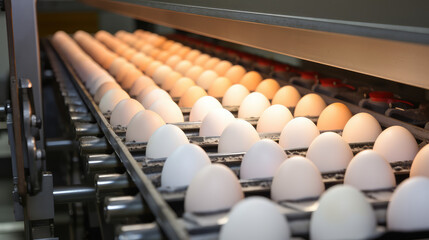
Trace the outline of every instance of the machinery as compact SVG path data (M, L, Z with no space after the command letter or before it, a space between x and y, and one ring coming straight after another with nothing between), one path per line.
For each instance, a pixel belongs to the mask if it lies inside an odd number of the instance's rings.
M160 239L216 239L221 225L208 221L206 216L184 213L183 205L185 190L169 192L158 188L163 161L149 161L145 157L146 144L124 142L124 130L114 128L108 123L109 115L103 114L66 58L54 47L49 39L38 39L36 4L33 0L17 1L5 0L5 10L7 15L10 64L10 87L11 99L0 108L7 122L13 164L15 217L17 221L25 221L27 239L58 239L54 218L57 210L65 208L70 214L70 229L68 233L71 239ZM381 5L368 10L369 23L351 19L335 20L337 15L328 20L322 12L316 18L295 16L278 12L286 9L283 5L276 10L268 6L260 6L264 10L242 2L244 10L236 9L225 2L198 4L180 4L173 1L127 1L83 0L85 4L156 24L163 25L186 31L167 37L216 56L261 72L265 76L275 78L281 85L292 84L303 95L313 92L319 93L327 103L342 102L354 113L367 112L377 119L383 128L395 125L403 126L411 132L422 147L429 141L427 100L429 53L429 23L420 20L425 19L425 6L404 7L398 3L392 3L405 10L415 10L408 27L397 24L395 18L386 17L382 22L370 22ZM312 213L296 202L295 208L285 203L293 237L308 239L308 223ZM247 53L243 45L253 47L327 65L331 67L305 62L286 71L276 71L278 66L285 68L286 64ZM178 125L188 134L191 142L211 151L216 148L218 140L194 136L200 125L186 122ZM240 181L246 196L256 195L269 196L271 180ZM238 172L243 154L213 154L210 161L224 164ZM401 233L384 230L377 238L382 239L400 238L413 239L429 236L428 231ZM385 214L388 201L376 198L372 205L378 214L377 222L382 226L386 223ZM408 178L411 162L392 165L397 183ZM328 187L343 182L344 173L323 174L324 184ZM380 88L372 85L381 83L383 88L400 93L405 100L389 93L379 93ZM354 153L372 148L372 144L357 144L351 146ZM305 155L306 150L288 151L287 155ZM307 78L311 70L317 70L323 74ZM393 7L382 11L396 14L399 9ZM265 136L278 141L278 134ZM181 109L186 116L191 109ZM192 35L196 33L210 38ZM60 184L55 184L55 176ZM231 107L230 112L238 111Z

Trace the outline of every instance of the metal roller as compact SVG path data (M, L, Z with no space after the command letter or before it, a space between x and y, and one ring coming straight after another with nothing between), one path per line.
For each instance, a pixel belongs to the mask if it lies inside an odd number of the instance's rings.
M157 240L162 238L162 236L156 223L151 223L147 224L140 224L128 225L120 226L117 230L117 238L115 239L122 240L144 240L142 239L148 240L157 239Z
M113 172L120 169L123 170L124 168L123 164L120 161L114 154L96 154L94 155L87 155L85 163L85 168L87 173L102 172Z
M109 223L113 221L111 220L131 217L136 217L141 216L145 214L150 214L150 211L145 207L142 199L140 195L135 196L129 196L109 197L105 199L104 210L105 221Z
M110 149L106 139L103 137L104 138L100 138L93 136L84 136L86 137L81 137L79 140L79 144L81 153L85 154L98 153L105 153L109 151Z
M97 195L101 195L105 193L117 192L124 191L131 188L135 188L135 186L132 180L125 174L104 174L100 175L96 175L95 178L95 184Z
M75 202L88 201L93 201L95 198L95 189L94 187L82 186L66 186L62 187L55 187L53 191L54 199L54 200L56 204L67 203Z
M76 137L87 136L97 136L101 134L101 132L97 124L93 123L80 122L76 122L74 123L75 129L75 133Z
M87 113L84 113L77 112L73 113L70 113L70 118L72 122L93 122L94 120L94 119L91 114Z

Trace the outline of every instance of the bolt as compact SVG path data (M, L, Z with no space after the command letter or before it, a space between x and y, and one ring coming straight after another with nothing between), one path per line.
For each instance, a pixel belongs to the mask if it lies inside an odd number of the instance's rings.
M39 118L35 115L31 115L31 126L37 128L41 128L41 122L40 118Z

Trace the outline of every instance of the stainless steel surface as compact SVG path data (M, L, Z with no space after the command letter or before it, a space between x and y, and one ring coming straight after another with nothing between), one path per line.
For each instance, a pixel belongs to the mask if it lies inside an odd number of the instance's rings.
M75 134L77 137L84 136L96 136L101 134L101 132L97 124L95 123L77 122L74 123L75 129Z
M151 224L140 224L128 225L120 226L117 231L117 239L120 240L143 240L162 239L162 235L160 234L158 226L154 223L149 223Z
M97 194L101 193L112 192L125 189L132 187L136 187L126 174L100 174L95 176L95 185L97 193Z
M429 65L429 28L411 28L399 26L391 26L353 22L331 21L316 19L285 16L278 14L259 13L208 8L195 6L144 1L127 1L82 0L89 5L126 15L130 17L195 33L219 39L283 54L294 57L387 79L411 85L429 89L429 82L425 80L429 73L429 69L424 66Z
M105 218L108 223L116 219L143 216L144 214L148 214L147 209L144 207L142 199L140 195L135 196L130 196L110 197L105 199L104 208L104 214Z
M79 140L79 145L82 153L88 154L93 153L100 153L107 152L110 148L110 147L107 143L107 141L105 137L100 138L93 136L84 136L86 137L81 137Z
M123 166L119 159L114 155L102 154L96 154L94 155L87 155L86 160L86 164L85 168L87 173L101 172L105 172L114 171L119 168L123 168Z
M54 200L56 204L63 203L68 203L86 201L94 201L95 199L95 189L94 187L82 186L65 186L63 187L54 187L53 192Z

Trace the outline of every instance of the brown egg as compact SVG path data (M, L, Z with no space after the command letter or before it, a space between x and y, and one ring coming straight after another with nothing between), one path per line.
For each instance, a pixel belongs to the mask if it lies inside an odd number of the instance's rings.
M266 79L259 83L259 84L256 88L255 92L259 92L266 96L267 98L271 100L274 96L276 92L280 89L280 85L279 84L276 80L272 79Z
M146 69L145 74L151 77L152 77L155 72L157 68L163 65L160 61L153 61L153 62L149 64L149 65Z
M150 78L148 76L142 75L144 76L139 77L134 83L129 92L130 96L136 97L134 96L136 96L143 90L147 87L151 85L156 85L154 81Z
M171 53L167 51L161 51L157 57L155 58L158 60L164 63L168 60L167 59L171 56Z
M111 52L105 52L104 57L102 61L100 63L103 67L103 68L107 70L108 69L109 69L112 64L117 57L117 55Z
M158 36L158 38L155 38L157 39L153 42L154 46L158 47L158 48L162 45L164 45L162 44L168 40L163 36Z
M134 54L130 60L130 64L131 63L137 66L138 66L138 62L139 63L145 59L145 55L143 53L139 52L135 53L137 54Z
M180 56L176 55L172 55L167 59L168 60L164 63L174 69L179 62L183 60L182 59Z
M235 65L228 69L224 76L227 78L234 84L238 83L246 73L247 72L245 68L240 65Z
M142 52L146 55L150 56L150 53L156 48L153 46L148 44L148 45L141 46L143 47L139 50Z
M173 71L169 66L165 65L160 65L155 71L152 76L152 78L155 82L156 84L161 85L170 73Z
M186 60L184 60L180 61L175 67L174 70L182 74L183 75L185 75L188 70L193 66L191 62Z
M220 76L224 76L225 74L232 66L231 62L224 60L223 60L216 64L216 66L212 69Z
M291 86L285 86L281 88L280 88L274 96L272 102L273 105L278 104L280 104L286 107L295 107L300 99L301 97L300 93L298 91L295 87Z
M251 72L247 72L242 78L239 83L243 85L250 91L254 91L263 78L262 77L258 72L254 71L249 71Z
M207 63L207 61L211 59L210 55L206 54L202 54L200 55L195 59L193 63L196 65L203 66Z
M137 53L135 49L131 48L127 48L126 50L121 53L121 56L128 60L130 60L133 56L133 55Z
M317 122L317 126L320 131L338 130L342 130L348 121L352 116L352 112L348 109L346 105L336 102L338 103L333 103L327 106L321 113L319 117Z
M146 44L148 44L144 41L142 40L138 40L134 43L133 47L136 49L140 49Z
M131 69L136 68L132 64L127 62L127 63L121 66L119 70L117 75L116 76L116 81L119 83L121 83L125 78L129 71L131 71Z
M192 62L196 61L194 60L201 55L201 52L198 50L194 49L192 50L185 56L185 60L187 60Z
M132 87L134 83L139 77L143 76L142 72L136 68L132 68L128 74L127 74L125 78L121 83L121 85L124 90L129 91L131 87Z
M121 54L129 48L124 44L115 44L114 49L113 49L116 54L121 55L123 55Z
M197 85L202 87L204 89L209 89L209 88L215 80L219 77L217 73L215 71L211 70L206 70L200 75L196 82Z
M136 63L136 65L141 71L145 72L148 67L151 63L155 61L153 58L145 56L142 60Z
M170 53L175 54L184 46L180 43L176 42L172 44L167 51L172 52Z
M176 52L178 53L175 53L184 59L187 54L193 49L189 48L191 47L185 46L181 48Z
M321 97L317 94L313 93L309 93L302 97L297 104L294 111L294 117L316 117L320 115L322 111L326 108L326 104L322 97Z
M153 49L149 55L150 56L155 59L156 59L161 52L161 50L154 48L156 49Z
M202 88L198 86L190 86L192 87L188 88L179 101L179 107L183 107L190 108L193 106L196 101L202 97L207 96L207 95L206 91Z
M174 41L170 40L168 40L164 42L161 47L163 50L168 50L174 43Z
M138 94L136 99L140 102L142 103L147 95L152 91L156 89L158 89L160 88L156 85L150 85L145 88Z
M229 87L233 85L232 84L230 80L228 78L224 77L218 77L211 85L208 90L208 95L218 98L223 96Z
M122 89L121 88L116 82L105 82L99 87L94 96L94 101L98 104L106 92L114 88Z
M117 57L112 63L108 70L111 75L115 77L116 77L119 72L120 68L124 65L128 63L125 59L121 57Z
M204 72L204 69L200 66L196 65L194 66L193 66L186 72L185 77L188 77L193 80L196 81L200 75Z
M196 85L194 81L192 79L185 77L181 77L183 78L178 79L175 83L171 89L169 93L170 93L171 97L181 97L186 91L189 88Z
M171 71L166 78L162 83L162 84L161 88L167 91L171 90L176 82L181 78L183 77L182 74L179 73L175 71Z
M203 68L208 69L213 69L221 60L219 58L213 57L208 60L207 61L203 66Z

